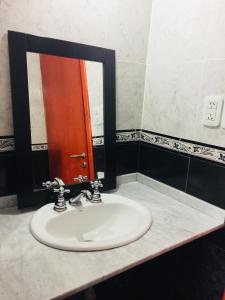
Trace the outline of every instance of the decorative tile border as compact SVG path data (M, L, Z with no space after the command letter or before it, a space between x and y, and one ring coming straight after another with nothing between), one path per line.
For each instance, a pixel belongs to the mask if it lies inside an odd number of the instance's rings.
M223 150L208 146L200 145L194 142L188 142L173 138L174 137L167 137L149 132L138 130L127 130L123 131L116 131L116 142L135 142L140 141L148 143L179 152L188 154L196 156L213 161L225 164L225 150ZM14 138L10 137L0 137L0 152L14 151ZM94 147L95 146L100 146L104 145L104 137L102 136L92 137ZM33 151L48 150L48 145L46 144L36 144L31 146Z
M140 131L140 141L145 142L166 148L172 150L200 157L206 159L225 164L225 151L211 147L200 145L196 143L186 142L181 140L177 140L172 138L166 137L156 134L154 134L147 132Z
M97 137L92 137L92 140L93 146L97 146L104 145L104 136L99 136ZM36 144L32 145L32 151L35 151L48 150L48 144Z
M0 138L0 152L3 152L14 151L15 148L14 143L14 138L10 138L12 137L8 138Z
M104 145L104 136L93 136L92 138L92 142L93 146L100 146Z
M130 131L122 131L116 132L116 142L128 142L139 141L139 131L132 130Z
M140 141L149 143L164 147L165 148L173 149L174 150L178 150L174 145L176 144L174 143L178 141L174 139L173 139L158 135L141 131L140 130L140 135L139 139Z
M48 150L48 144L33 144L32 147L32 151L42 151L40 150L44 151L42 150Z

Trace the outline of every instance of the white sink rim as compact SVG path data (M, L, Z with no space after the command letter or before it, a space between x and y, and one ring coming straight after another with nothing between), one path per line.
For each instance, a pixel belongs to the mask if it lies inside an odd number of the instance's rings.
M143 236L149 229L152 223L152 218L150 213L148 209L142 205L134 201L122 196L118 195L110 194L106 194L102 193L103 203L95 204L97 203L83 202L83 208L76 208L71 206L67 202L67 210L63 212L57 212L53 210L53 203L48 204L40 208L34 215L31 221L30 226L30 230L33 236L40 242L46 245L57 249L73 251L94 251L105 250L123 246L135 241ZM101 241L92 241L88 243L85 240L84 242L73 239L55 237L46 230L47 226L51 220L58 218L69 213L73 213L75 217L79 212L80 214L80 210L85 210L89 209L100 207L104 205L106 210L108 204L120 204L123 206L127 206L128 209L135 211L135 213L139 214L141 218L141 223L135 224L137 228L133 226L132 231L130 230L129 234L128 234L107 240ZM84 217L84 222L86 221Z

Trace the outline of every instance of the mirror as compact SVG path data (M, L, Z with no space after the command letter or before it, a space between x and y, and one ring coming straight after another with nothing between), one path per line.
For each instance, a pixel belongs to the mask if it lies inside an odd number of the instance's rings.
M28 82L31 134L31 143L33 167L33 185L34 189L38 189L42 188L42 182L56 177L61 178L65 184L69 184L79 183L78 176L81 175L88 181L97 178L104 179L104 152L102 151L102 155L98 156L99 146L104 146L103 107L103 67L102 63L79 59L28 52L27 53L27 60Z
M101 179L104 190L114 189L116 185L116 141L115 73L115 51L113 50L61 40L36 36L20 32L8 31L8 38L13 117L15 144L17 189L18 207L23 208L46 203L53 200L51 190L42 187L42 181L51 180L59 176L69 188L72 194L77 194L83 188L89 188L89 181L93 179ZM80 174L87 179L80 184L76 179Z

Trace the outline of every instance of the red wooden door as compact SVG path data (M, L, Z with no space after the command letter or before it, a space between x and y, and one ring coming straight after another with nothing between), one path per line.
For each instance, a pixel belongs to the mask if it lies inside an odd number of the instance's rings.
M40 61L42 80L46 125L48 144L49 167L51 179L55 177L61 178L66 184L70 184L74 183L73 178L79 175L88 176L89 180L94 178L93 154L92 149L91 130L89 106L87 85L84 62L77 59L41 54ZM71 156L82 154L85 153L85 158L80 157L76 158L72 158Z

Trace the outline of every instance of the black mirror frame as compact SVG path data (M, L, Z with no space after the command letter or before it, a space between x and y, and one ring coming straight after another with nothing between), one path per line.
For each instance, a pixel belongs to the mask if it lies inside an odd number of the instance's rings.
M105 177L103 181L104 191L116 188L116 156L115 152L116 142L116 135L115 82L115 50L106 49L52 38L41 37L13 31L8 31L9 59L10 67L11 89L13 116L15 143L16 167L15 173L17 184L18 208L23 208L50 202L51 191L47 190L33 191L32 167L31 133L30 124L29 101L28 85L27 64L26 52L42 53L99 62L103 63L103 75L104 80L103 84L104 106L104 140L105 162ZM83 184L76 184L68 186L72 192L77 193L85 185L89 183Z

